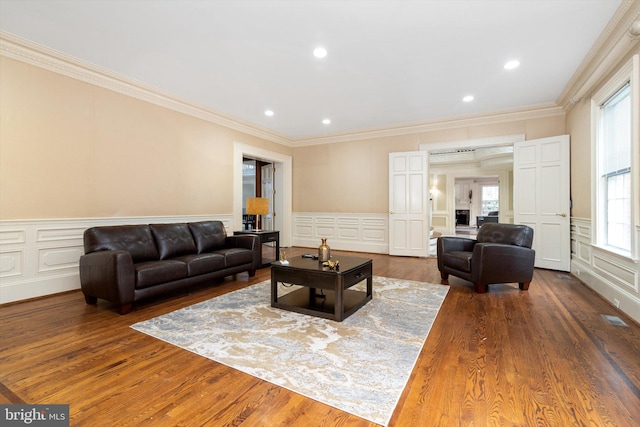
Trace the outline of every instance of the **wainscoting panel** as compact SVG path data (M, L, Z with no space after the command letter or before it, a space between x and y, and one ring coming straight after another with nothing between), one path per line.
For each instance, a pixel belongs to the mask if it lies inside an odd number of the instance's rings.
M11 229L9 228L5 230L0 229L0 245L5 244L18 244L26 242L25 229Z
M592 224L590 219L578 218L571 218L572 255L571 272L587 285L640 324L640 271L638 262L596 246L591 243ZM635 227L635 233L636 239L640 239L640 227Z
M24 258L24 251L20 250L0 252L0 279L6 277L19 276L23 274Z
M79 259L84 254L83 239L84 230L93 226L185 222L201 221L214 219L222 221L229 236L233 234L233 215L228 215L215 216L179 216L68 219L9 221L0 221L0 304L13 302L76 289L80 289L79 270Z
M293 234L292 245L302 247L317 248L321 242L321 238L327 238L327 242L332 249L388 254L388 214L352 214L338 213L334 214L320 213L293 213Z

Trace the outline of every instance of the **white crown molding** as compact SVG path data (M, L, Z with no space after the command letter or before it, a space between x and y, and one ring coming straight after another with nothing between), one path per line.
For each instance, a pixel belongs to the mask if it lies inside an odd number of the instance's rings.
M19 37L5 31L0 31L0 55L10 58L110 90L148 102L219 125L273 142L290 146L290 139L273 132L194 104L179 98L161 90L126 76L114 72Z
M289 147L295 147L335 143L375 138L390 137L444 130L558 116L565 115L564 110L555 103L542 104L485 114L436 120L427 122L420 122L384 128L366 130L316 138L291 139L285 136L209 109L194 104L139 81L103 68L71 56L19 37L5 31L0 31L0 55L10 58L110 90L201 119L219 125Z
M411 124L403 126L362 131L324 137L292 140L295 147L336 143L368 139L380 138L447 130L466 127L479 126L518 121L552 117L565 115L564 109L554 103L549 103L525 107L493 113L446 119L436 121Z
M608 74L619 61L623 59L625 55L640 44L638 39L631 36L629 31L632 24L640 18L640 0L624 0L603 31L555 102L563 108L565 112L569 112L573 107L577 103L592 90L597 83Z

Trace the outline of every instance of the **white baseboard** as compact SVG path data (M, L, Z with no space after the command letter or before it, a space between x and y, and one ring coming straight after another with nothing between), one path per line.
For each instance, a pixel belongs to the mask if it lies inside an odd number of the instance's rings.
M207 220L219 220L223 222L228 234L232 236L234 227L232 215L204 215L200 216L125 217L115 218L98 218L0 221L0 304L8 303L68 291L80 288L79 271L79 258L84 253L83 240L84 230L90 227L112 225L187 222Z

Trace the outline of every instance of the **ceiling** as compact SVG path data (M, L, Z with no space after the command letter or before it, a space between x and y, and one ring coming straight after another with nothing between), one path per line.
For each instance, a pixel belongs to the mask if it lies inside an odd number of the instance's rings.
M292 141L424 123L554 103L622 2L618 0L494 0L385 1L155 0L36 0L0 0L0 29L7 32L149 85L190 103L270 131ZM322 60L313 56L313 49L323 45L329 53ZM503 65L514 58L522 64L514 70L504 70ZM475 96L471 103L461 101L466 94ZM268 109L275 113L270 118L263 113ZM327 117L331 124L321 123Z

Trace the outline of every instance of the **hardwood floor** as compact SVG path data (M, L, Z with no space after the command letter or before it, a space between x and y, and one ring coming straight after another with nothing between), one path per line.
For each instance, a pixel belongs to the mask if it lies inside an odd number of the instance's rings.
M636 426L640 424L640 327L570 275L537 269L529 291L520 291L516 285L491 285L487 294L475 294L470 283L451 277L450 289L391 420L390 426ZM118 426L141 425L164 426L372 426L376 425L132 330L130 325L270 278L267 267L250 279L246 273L211 286L136 305L132 313L121 317L110 304L100 300L98 306L87 306L80 291L0 307L0 403L70 403L71 426ZM373 254L359 254L373 258L374 275L440 283L435 259L404 258ZM629 327L614 326L603 320L602 314L619 316ZM288 257L310 251L302 248L288 248Z

